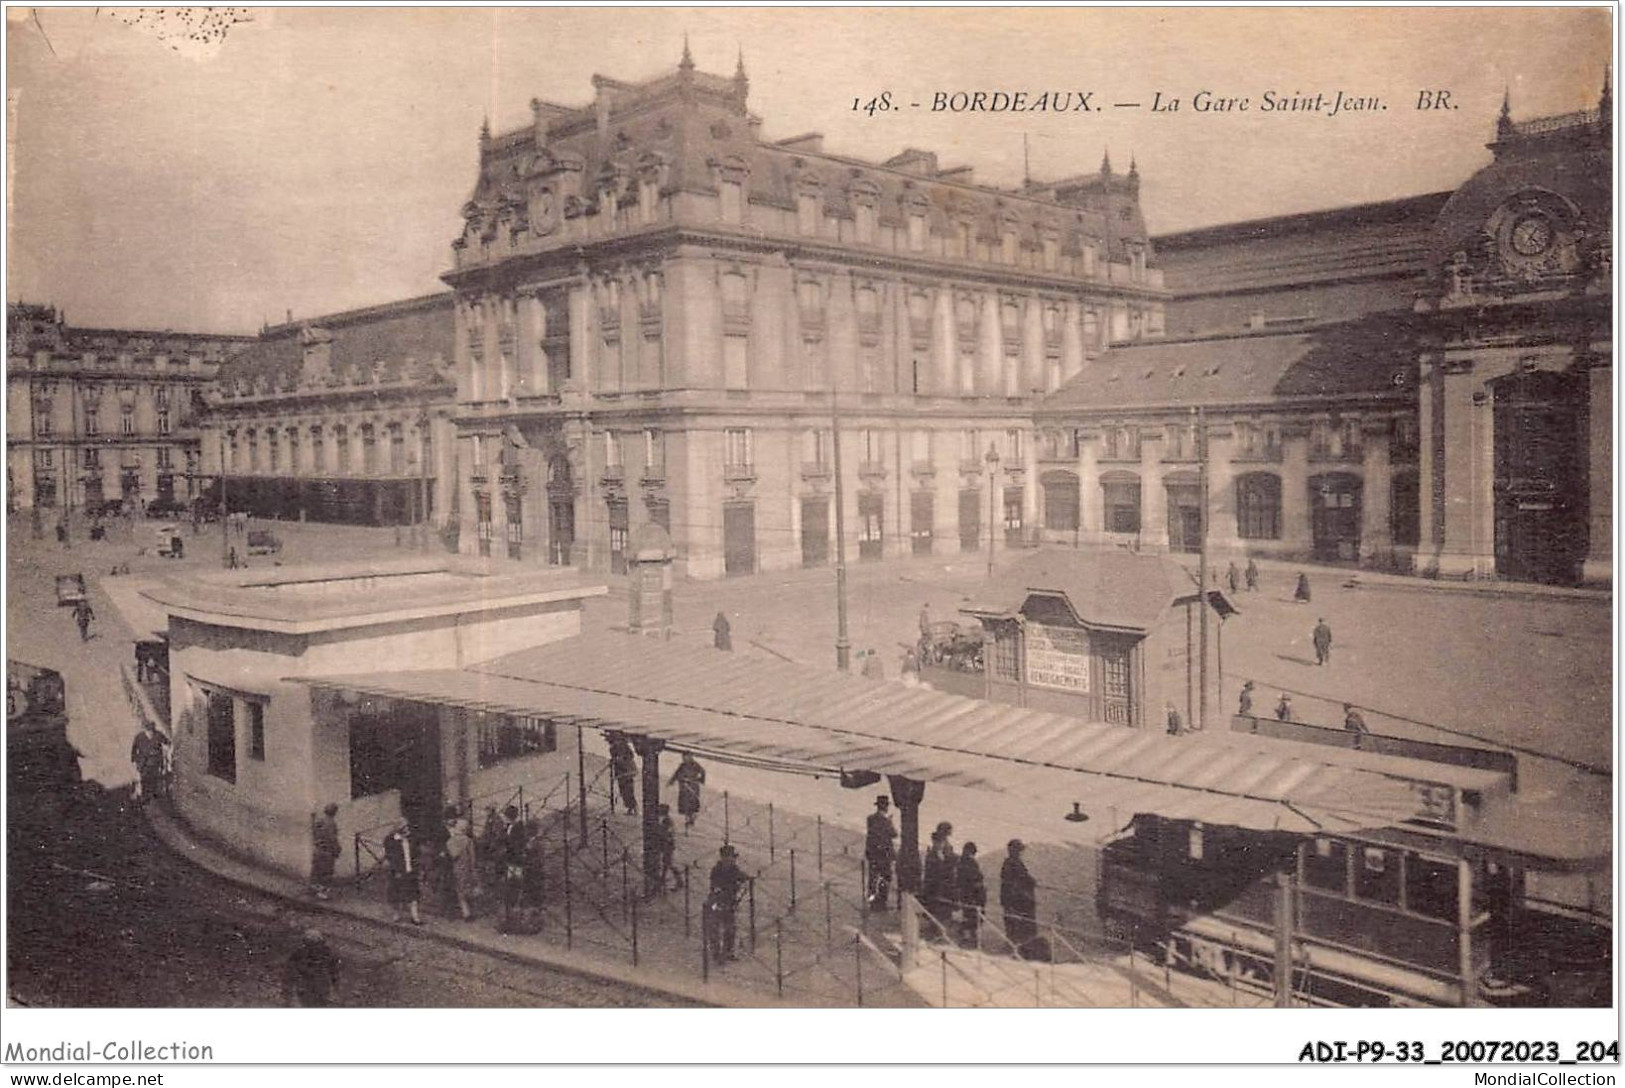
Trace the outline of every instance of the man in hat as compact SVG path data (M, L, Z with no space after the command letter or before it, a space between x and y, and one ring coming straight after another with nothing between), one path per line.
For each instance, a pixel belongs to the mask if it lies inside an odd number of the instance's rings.
M403 824L384 838L384 846L387 869L387 897L392 909L394 922L400 923L409 917L413 925L423 926L420 910L419 858L414 857L416 845L410 837L410 828Z
M132 743L131 760L137 770L142 804L163 794L164 781L165 749L169 743L168 738L158 730L154 721L147 719Z
M1226 581L1230 593L1234 595L1239 592L1241 575L1239 570L1234 561L1232 559L1228 564L1228 568L1226 574Z
M962 943L969 948L976 948L979 944L979 927L987 900L985 880L977 859L978 848L974 842L966 842L963 848L956 871L956 898L961 911L962 929Z
M713 623L714 647L719 650L732 651L731 639L731 625L724 612L718 611Z
M81 597L74 606L74 617L80 632L82 642L90 640L90 626L95 617L95 613L87 598Z
M950 840L953 829L952 824L944 821L937 825L931 836L931 843L924 861L921 889L921 902L931 919L922 925L922 931L928 931L933 938L941 933L936 923L947 920L953 911L956 873L958 858Z
M1181 735L1184 731L1184 725L1182 716L1173 702L1170 700L1165 703L1166 717L1166 731L1168 735L1173 736Z
M1258 590L1259 576L1259 571L1254 559L1250 558L1244 573L1246 587L1249 592Z
M710 941L714 962L721 963L734 959L737 907L748 886L748 878L737 862L737 850L726 843L719 850L719 858L710 872L710 892L707 903L710 920Z
M630 742L621 733L611 732L607 734L610 766L614 787L619 794L627 814L637 814L636 789L637 767L635 754Z
M898 834L890 819L890 798L882 794L876 799L875 810L867 819L865 854L867 870L867 897L871 910L886 910L889 902L893 866L896 858L895 840Z
M1007 846L1007 855L1000 872L1000 901L1006 935L1013 944L1018 955L1037 936L1036 913L1036 882L1024 864L1024 843L1018 839L1011 839Z
M1275 709L1275 717L1281 721L1294 721L1293 712L1290 696L1284 692L1280 696L1278 703Z
M706 772L694 757L692 752L685 751L668 784L676 784L678 788L678 811L685 818L685 828L692 828L701 809L701 789L706 779Z
M1253 692L1255 685L1251 679L1245 681L1240 694L1237 714L1241 716L1254 716Z
M316 929L309 929L304 932L301 944L290 956L286 965L283 988L285 1001L289 1006L322 1007L332 1005L341 965L340 959L329 947L323 933Z
M1345 714L1343 726L1346 731L1358 736L1366 735L1370 732L1361 714L1351 703L1344 703L1343 707Z
M1309 579L1306 572L1300 572L1294 593L1294 602L1303 603L1309 603L1312 599Z
M1324 618L1320 618L1312 633L1312 641L1315 651L1318 665L1323 666L1328 663L1332 644L1332 632Z
M659 858L659 873L651 892L663 892L667 889L669 876L673 888L681 888L681 879L676 872L674 860L676 842L675 829L669 803L660 803L657 810L658 819L655 829L655 844Z
M339 806L335 803L327 803L321 815L312 818L311 892L319 901L328 899L333 881L335 864L342 852L336 818Z

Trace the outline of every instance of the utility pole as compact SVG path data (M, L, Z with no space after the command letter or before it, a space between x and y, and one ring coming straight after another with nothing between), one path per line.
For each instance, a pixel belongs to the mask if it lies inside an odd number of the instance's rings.
M1196 407L1194 411L1196 422L1196 439L1199 468L1199 508L1198 533L1200 598L1199 603L1199 687L1197 729L1205 729L1208 718L1208 643L1209 615L1207 545L1208 511L1208 454L1205 416L1202 407Z
M836 545L837 629L836 649L837 666L840 671L850 671L850 643L848 625L847 583L844 520L844 486L842 470L838 391L832 381L831 394L832 447L834 479L835 523Z

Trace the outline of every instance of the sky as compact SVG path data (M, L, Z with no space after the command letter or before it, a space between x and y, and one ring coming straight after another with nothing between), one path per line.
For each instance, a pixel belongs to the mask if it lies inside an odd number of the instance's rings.
M205 27L127 8L7 8L7 299L58 304L73 324L230 332L438 291L477 168L477 131L487 115L499 131L528 121L530 98L585 105L594 73L635 81L673 70L687 35L699 69L731 75L741 50L751 81L750 103L770 140L818 130L829 152L883 160L907 145L938 151L941 165L974 165L978 181L1012 187L1023 179L1023 140L1035 179L1096 171L1108 147L1117 170L1138 161L1146 217L1152 233L1451 189L1484 164L1504 91L1518 119L1595 107L1611 52L1611 11L1598 8L619 9L243 8ZM1095 113L933 113L937 92L1091 92ZM1376 97L1388 109L1343 113L1262 111L1263 94ZM1198 92L1250 100L1248 111L1195 111ZM1416 110L1420 91L1449 90L1452 109ZM872 114L851 107L885 92L906 108ZM1156 94L1180 109L1151 113Z

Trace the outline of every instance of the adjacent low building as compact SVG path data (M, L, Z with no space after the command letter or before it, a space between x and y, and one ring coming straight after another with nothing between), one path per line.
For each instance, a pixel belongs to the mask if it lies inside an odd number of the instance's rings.
M575 732L547 719L402 703L382 697L313 691L300 681L361 670L382 672L462 668L580 633L581 602L605 589L581 584L571 571L495 571L487 565L445 556L436 559L195 574L163 584L145 594L168 614L175 807L196 832L266 865L303 876L310 861L310 818L326 804L335 801L344 842L359 832L375 843L393 825L432 829L446 804L507 804L517 785L561 778L576 765Z

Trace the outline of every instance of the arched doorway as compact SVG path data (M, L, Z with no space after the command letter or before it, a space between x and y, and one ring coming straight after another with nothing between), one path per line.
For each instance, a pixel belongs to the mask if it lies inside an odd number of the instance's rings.
M1318 560L1328 562L1352 562L1358 560L1361 529L1362 491L1363 482L1357 474L1334 472L1309 477L1308 486L1312 523L1313 555Z
M575 490L572 471L567 456L559 455L549 460L548 467L548 493L550 536L549 541L549 565L566 566L572 563L574 538L574 510Z

